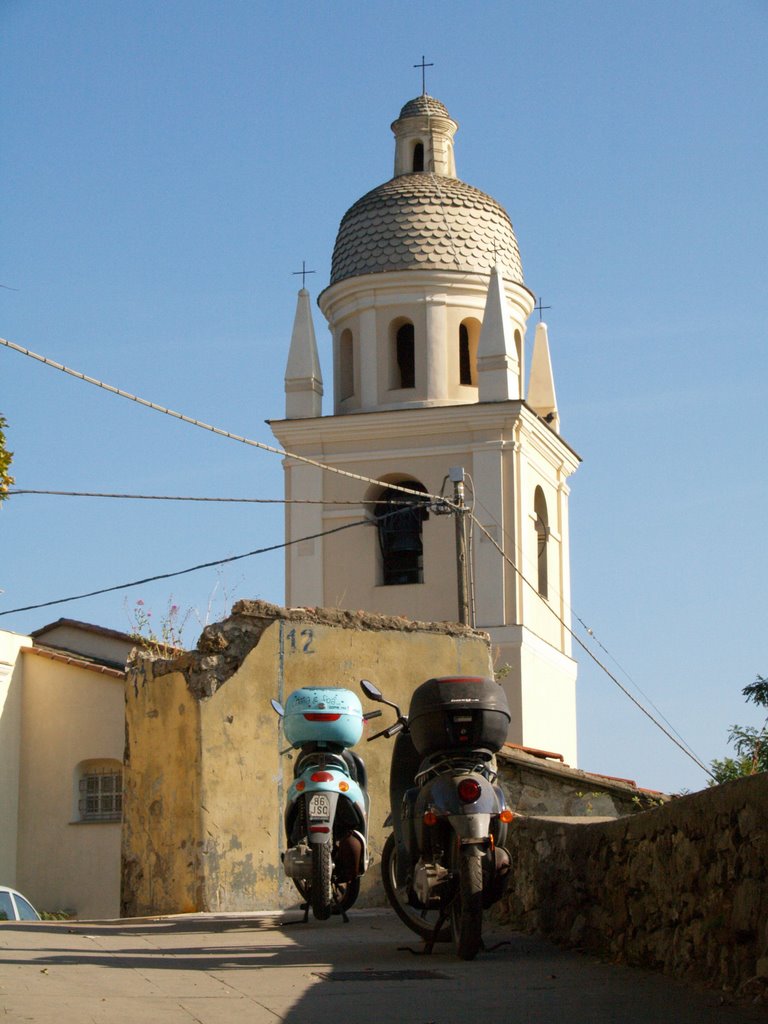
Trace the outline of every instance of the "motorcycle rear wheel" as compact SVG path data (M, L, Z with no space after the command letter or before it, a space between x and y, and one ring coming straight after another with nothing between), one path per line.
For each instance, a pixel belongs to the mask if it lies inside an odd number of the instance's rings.
M383 884L387 898L398 916L405 925L426 941L433 939L442 942L450 941L451 931L449 925L444 925L435 937L434 931L440 916L438 910L429 910L413 907L398 894L396 867L397 852L394 834L390 833L382 850L381 871Z
M483 889L482 860L474 847L459 847L457 852L459 884L458 891L451 907L451 931L458 956L465 960L473 960L482 946L482 909Z
M359 895L361 878L357 877L350 882L342 883L332 880L331 914L343 914L353 906ZM293 882L301 897L308 905L312 905L311 893L312 885L310 880L303 880L294 878Z
M332 909L332 844L328 842L312 844L312 873L310 895L310 903L314 917L318 920L326 920L330 917Z

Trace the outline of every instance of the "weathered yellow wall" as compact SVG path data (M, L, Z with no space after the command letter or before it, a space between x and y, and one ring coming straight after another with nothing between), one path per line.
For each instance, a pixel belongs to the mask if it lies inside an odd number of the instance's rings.
M199 704L190 693L183 675L172 671L154 678L152 660L141 656L129 669L126 679L126 759L124 771L121 914L130 916L150 912L153 907L183 912L202 909L198 866L201 838L200 780L201 774Z
M128 741L124 817L123 912L128 913L254 910L296 905L299 895L282 873L279 854L285 846L281 810L294 763L278 751L287 746L269 702L272 696L283 702L294 689L307 685L345 686L359 693L359 680L365 676L376 682L387 696L406 707L413 688L430 676L453 674L488 675L491 671L489 645L484 635L456 626L416 626L411 622L344 613L279 609L261 602L239 602L228 621L205 632L198 650L177 663L181 671L142 660L128 675L126 697ZM391 742L383 738L368 746L364 737L357 749L368 766L372 807L369 841L377 862L364 878L360 904L379 900L378 860L384 840ZM394 720L392 711L384 708L384 715L370 724L373 732ZM224 662L232 674L221 683ZM259 643L246 650L261 629Z

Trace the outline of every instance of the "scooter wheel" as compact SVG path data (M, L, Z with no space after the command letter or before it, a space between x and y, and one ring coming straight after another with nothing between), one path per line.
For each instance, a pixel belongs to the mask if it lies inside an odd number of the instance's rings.
M330 842L312 844L312 875L310 897L311 906L314 917L318 920L325 920L330 917L332 908L332 846Z
M389 834L382 851L381 868L383 885L388 899L396 913L403 923L423 939L444 942L451 941L450 925L443 926L435 937L434 930L439 918L439 912L435 910L420 909L412 906L407 902L405 894L398 891L397 883L396 862L397 853L394 834Z
M483 890L482 860L475 848L458 848L459 891L451 907L451 928L457 953L462 960L473 960L482 946L482 910Z

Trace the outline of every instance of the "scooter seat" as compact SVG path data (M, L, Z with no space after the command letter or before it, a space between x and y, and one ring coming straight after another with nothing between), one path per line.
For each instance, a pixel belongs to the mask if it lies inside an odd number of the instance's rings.
M367 771L364 763L362 759L358 754L351 750L345 749L342 755L349 768L350 777L360 785L362 789L367 789Z

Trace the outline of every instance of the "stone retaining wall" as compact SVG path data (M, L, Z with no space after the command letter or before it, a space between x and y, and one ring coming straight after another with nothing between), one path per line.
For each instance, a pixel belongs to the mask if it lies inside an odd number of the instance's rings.
M546 935L558 941L689 980L697 980L762 1000L768 987L768 884L765 873L768 850L768 773L740 780L678 799L662 807L610 822L575 824L563 820L519 817L513 824L508 845L513 858L513 880L500 913L514 928Z

